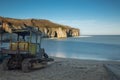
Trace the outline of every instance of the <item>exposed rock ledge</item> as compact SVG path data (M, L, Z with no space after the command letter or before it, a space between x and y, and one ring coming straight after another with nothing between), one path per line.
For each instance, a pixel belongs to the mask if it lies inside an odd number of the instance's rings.
M60 38L67 37L79 36L80 34L80 30L78 29L67 26L54 23L48 20L40 19L16 19L10 18L0 17L0 25L2 25L4 30L7 32L12 32L13 28L14 30L17 29L23 29L28 27L29 26L36 28L38 28L40 32L41 31L43 34L44 32L44 37L56 37Z

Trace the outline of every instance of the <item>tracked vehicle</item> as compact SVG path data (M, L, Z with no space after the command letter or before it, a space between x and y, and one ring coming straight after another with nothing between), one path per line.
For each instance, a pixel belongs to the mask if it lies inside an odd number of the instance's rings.
M17 29L12 31L12 33L10 33L10 39L11 37L9 44L9 49L7 49L1 48L1 49L0 53L2 54L6 54L9 56L7 57L3 60L2 65L4 70L16 69L20 69L24 72L29 72L34 69L37 68L41 68L46 67L48 62L53 60L52 58L48 58L50 57L46 54L44 49L42 48L41 47L42 33L39 31L35 29L31 28L26 28L28 29L21 29L23 30ZM16 39L15 41L15 37L17 37Z

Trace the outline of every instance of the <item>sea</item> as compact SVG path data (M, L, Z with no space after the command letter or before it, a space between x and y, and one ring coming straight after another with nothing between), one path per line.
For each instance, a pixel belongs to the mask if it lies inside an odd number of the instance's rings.
M82 59L95 60L111 60L120 61L120 35L89 35L85 36L74 37L64 38L59 38L61 39L55 38L43 38L41 42L41 47L44 48L46 53L50 56L66 58ZM3 48L4 47L9 44L8 43L4 43L6 44L3 44Z
M49 39L45 38L46 39L42 39L42 47L45 48L46 52L47 54L48 52L48 55L57 57L68 58L82 59L101 60L111 60L120 61L120 35L91 35L87 36L84 36L74 37L58 39L53 38Z

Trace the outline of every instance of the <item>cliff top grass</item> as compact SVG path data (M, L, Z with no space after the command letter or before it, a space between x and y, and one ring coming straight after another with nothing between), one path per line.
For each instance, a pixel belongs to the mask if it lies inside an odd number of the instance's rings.
M57 28L61 27L63 29L76 29L78 28L73 28L69 26L59 24L52 22L48 20L42 19L33 19L35 18L29 19L20 19L10 18L4 17L0 17L0 22L6 23L12 25L17 26L15 27L20 26L32 26L40 28Z

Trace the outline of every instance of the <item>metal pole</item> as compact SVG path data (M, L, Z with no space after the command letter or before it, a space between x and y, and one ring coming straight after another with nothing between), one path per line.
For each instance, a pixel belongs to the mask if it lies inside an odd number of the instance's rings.
M2 51L2 33L0 33L1 38L0 43L0 47L1 45L0 50L0 58L4 57L3 56Z
M3 29L3 25L1 21L0 25L1 23L0 27L0 31L1 29L0 34L1 38L0 43L2 47L2 37Z
M38 35L36 33L36 45L38 42Z
M30 47L32 38L32 32L30 30L30 35L28 47L28 52L30 52L30 49L31 45Z
M37 32L35 33L36 35L36 43L38 43L38 36L39 28L37 28Z
M41 45L42 37L40 35L39 38L40 36L39 40L40 38L39 46L39 50L40 56L38 57L42 58L42 56Z
M0 33L1 38L0 43L2 47L2 33Z
M40 44L40 50L41 48L42 37L40 35L40 42L39 46Z
M0 25L0 31L1 29L0 34L1 38L0 43L1 48L0 46L1 49L0 50L0 57L2 58L3 57L2 50L2 43L3 31L2 32L3 28L2 30L3 25L3 23L1 27Z
M32 32L30 30L30 42L31 44L32 36Z

